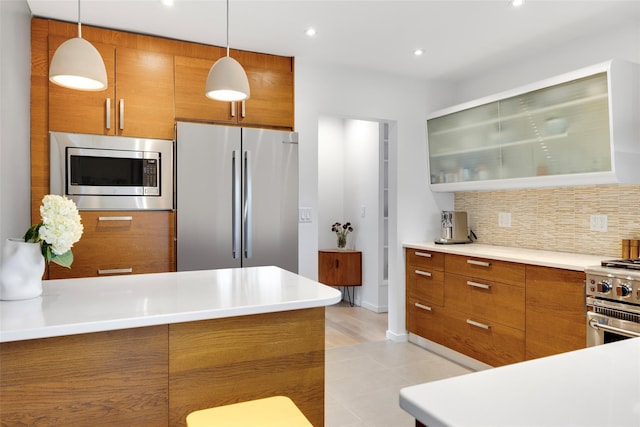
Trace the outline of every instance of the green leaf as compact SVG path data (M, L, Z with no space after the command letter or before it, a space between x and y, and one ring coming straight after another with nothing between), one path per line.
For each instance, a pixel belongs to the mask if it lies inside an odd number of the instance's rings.
M68 250L68 251L61 255L55 255L55 253L51 259L51 261L56 263L57 264L67 268L71 268L71 264L73 263L73 255L71 250Z

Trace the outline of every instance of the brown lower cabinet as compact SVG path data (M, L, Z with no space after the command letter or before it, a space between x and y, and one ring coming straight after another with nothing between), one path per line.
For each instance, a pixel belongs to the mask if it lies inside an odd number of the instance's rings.
M174 242L175 212L169 211L80 211L84 230L83 235L72 249L74 261L70 269L51 263L49 269L49 279L84 277L93 277L126 274L133 274L175 271Z
M87 425L92 419L101 426L184 426L187 413L196 410L277 395L289 396L314 426L324 426L324 307L307 309L76 335L2 343L0 349L0 425Z
M586 347L584 301L584 272L573 271L442 253L406 248L406 323L408 331L492 366L499 366Z

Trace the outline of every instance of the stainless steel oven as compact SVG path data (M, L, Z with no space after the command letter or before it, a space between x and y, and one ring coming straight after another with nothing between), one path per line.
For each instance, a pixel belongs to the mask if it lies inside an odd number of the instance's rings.
M585 269L586 275L587 336L587 346L594 346L640 336L640 258L631 260L621 260L603 261L602 266Z
M135 210L139 209L168 210L173 208L173 150L173 141L165 140L50 132L50 191L55 194L64 195L74 200L80 210Z

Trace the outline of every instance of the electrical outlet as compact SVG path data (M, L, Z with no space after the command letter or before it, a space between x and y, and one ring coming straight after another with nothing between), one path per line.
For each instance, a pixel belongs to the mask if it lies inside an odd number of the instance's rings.
M600 232L606 232L608 228L608 215L590 215L590 230Z
M511 227L511 213L500 212L499 215L498 219L498 223L499 227Z

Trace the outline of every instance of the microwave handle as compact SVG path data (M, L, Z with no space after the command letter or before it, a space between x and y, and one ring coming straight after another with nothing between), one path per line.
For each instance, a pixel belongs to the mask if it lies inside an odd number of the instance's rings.
M111 129L111 102L110 98L106 98L106 103L105 107L106 113L105 117L106 125L106 129L109 130Z

